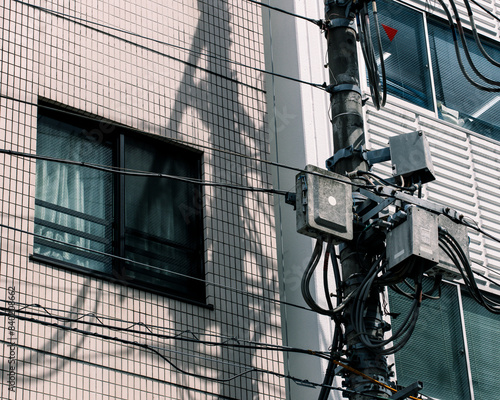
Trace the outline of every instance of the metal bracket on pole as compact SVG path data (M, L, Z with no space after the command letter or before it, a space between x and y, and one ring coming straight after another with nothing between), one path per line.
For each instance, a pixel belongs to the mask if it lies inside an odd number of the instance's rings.
M391 156L390 147L386 147L381 149L368 151L363 151L362 155L364 159L368 164L370 168L375 164L378 163L391 160Z
M339 27L349 27L355 30L355 24L353 19L347 18L337 18L329 21L326 26L329 29L333 29Z
M325 87L325 91L331 94L332 94L344 91L354 91L361 95L361 90L359 86L351 84L342 84L338 85L329 85Z
M405 399L410 396L414 396L418 395L418 393L423 387L423 383L419 381L417 381L403 389L398 391L389 399L394 400L398 400Z

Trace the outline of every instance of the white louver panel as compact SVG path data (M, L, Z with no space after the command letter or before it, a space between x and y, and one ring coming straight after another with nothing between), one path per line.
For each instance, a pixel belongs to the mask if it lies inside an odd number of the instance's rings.
M430 143L433 162L437 180L426 185L424 193L427 199L453 208L479 224L481 228L495 236L500 238L500 143L488 139L430 116L418 115L419 109L390 96L388 106L380 111L375 111L370 105L366 105L366 129L369 146L373 149L387 146L388 138L395 135L419 129L425 132ZM474 269L491 278L498 280L500 276L500 243L470 229L470 255ZM390 177L391 170L388 162L375 167L373 171ZM489 286L489 281L479 280Z

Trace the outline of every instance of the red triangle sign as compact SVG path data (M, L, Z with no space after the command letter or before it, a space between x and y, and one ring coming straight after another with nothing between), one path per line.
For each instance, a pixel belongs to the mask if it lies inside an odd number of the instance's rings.
M383 24L382 25L382 26L386 33L391 43L397 33L398 31L398 30Z

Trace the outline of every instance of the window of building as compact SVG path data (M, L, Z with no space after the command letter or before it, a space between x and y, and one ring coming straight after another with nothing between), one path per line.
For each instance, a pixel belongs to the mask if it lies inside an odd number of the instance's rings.
M132 176L53 161L37 160L34 258L110 278L126 284L157 290L163 293L204 302L204 286L199 279L203 278L201 197L199 186L192 183L157 177ZM131 171L147 171L198 179L201 175L200 154L167 142L108 124L99 123L94 120L40 107L38 120L37 155L103 166L119 167Z
M394 96L430 110L433 110L432 91L426 45L426 38L423 14L394 2L377 1L383 52L382 56L385 64L386 71L387 91ZM378 45L374 42L377 60L380 60ZM376 37L375 27L372 22L371 27L372 38Z
M424 17L423 13L400 4L383 0L378 2L379 19L387 81L387 92L396 97L430 110L436 109L439 118L496 140L500 140L500 93L490 92L478 89L468 82L461 71L456 54L451 30L445 21ZM467 45L474 63L480 72L489 79L500 81L498 68L489 63L480 51L470 33L467 37ZM492 59L500 61L500 48L483 40L483 46ZM462 48L461 56L465 69L474 81L488 87L471 69ZM434 82L434 95L432 90L430 65L432 69L432 78ZM372 38L376 37L375 27L372 23ZM375 43L376 56L379 61L378 47ZM427 50L427 42L430 52L430 63ZM427 25L428 34L424 33ZM462 45L459 39L460 49Z
M395 354L395 365L398 383L405 386L421 380L424 384L422 393L433 398L443 400L470 399L472 390L476 400L496 398L497 385L495 375L498 349L500 345L500 339L497 334L500 323L500 315L492 314L478 304L456 285L450 284L442 284L442 291L440 300L424 300L414 333L405 347ZM389 290L389 299L392 313L401 313L401 320L405 316L412 301ZM394 329L400 322L396 317L392 322Z
M494 139L500 140L500 93L489 92L478 89L467 81L460 69L449 27L433 20L428 20L430 46L438 112L440 118ZM482 74L491 79L500 80L498 68L489 63L479 50L472 36L467 36L467 44L472 60ZM463 50L461 57L466 71L475 82L480 83L484 86L489 86L481 81L472 70L468 64ZM492 58L500 61L500 50L490 45L483 43L485 49Z

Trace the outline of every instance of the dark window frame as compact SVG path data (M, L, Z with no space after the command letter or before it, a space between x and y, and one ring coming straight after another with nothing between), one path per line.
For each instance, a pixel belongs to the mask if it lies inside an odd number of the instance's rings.
M113 200L112 221L97 221L98 218L69 209L63 212L76 218L93 219L105 226L106 232L105 240L112 240L112 273L100 271L33 252L30 256L31 260L74 272L82 273L97 278L191 303L204 307L214 308L206 303L206 289L204 279L204 258L203 221L202 204L191 217L192 229L198 234L192 240L192 247L179 251L190 251L189 260L194 258L197 264L194 268L195 273L191 274L192 279L179 275L164 273L156 274L156 280L164 279L165 285L153 284L144 278L155 275L155 270L149 270L138 263L126 262L125 238L126 232L131 230L125 228L125 175L114 173L112 180ZM156 146L160 149L168 149L188 155L190 160L196 160L197 179L202 177L202 152L157 136L126 128L92 115L85 114L78 110L43 100L39 102L39 117L48 116L61 122L70 122L74 124L85 120L84 129L91 133L103 123L106 128L100 130L104 137L104 141L111 141L114 167L125 167L125 137L131 137ZM59 247L60 251L73 254L86 253L86 251L51 242L50 247ZM125 273L139 274L143 278L138 280L129 279ZM35 243L40 244L51 240L35 235ZM51 221L37 220L35 226L42 223L50 228ZM167 245L181 247L183 246L170 241ZM35 199L36 206L40 206L43 200ZM161 243L166 241L158 237L155 241ZM92 234L79 232L79 237ZM201 186L192 184L198 190L202 190ZM70 235L71 228L64 227ZM49 205L49 207L63 208L56 205ZM95 258L111 256L97 255ZM183 286L181 291L174 288Z

